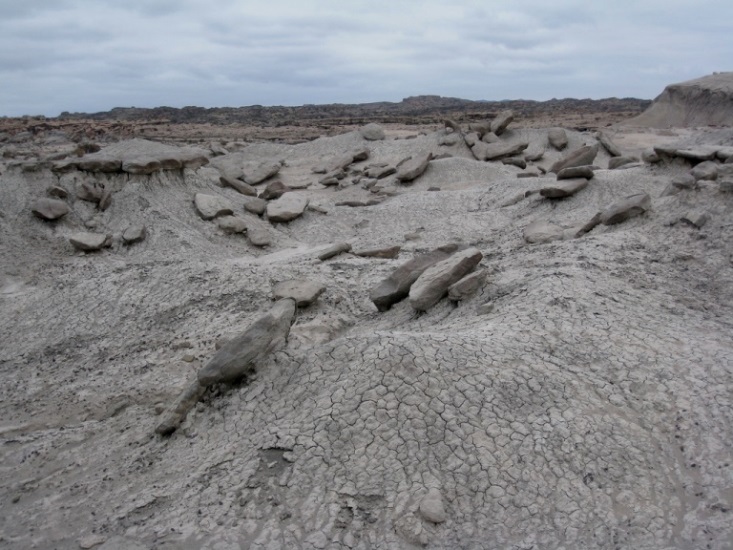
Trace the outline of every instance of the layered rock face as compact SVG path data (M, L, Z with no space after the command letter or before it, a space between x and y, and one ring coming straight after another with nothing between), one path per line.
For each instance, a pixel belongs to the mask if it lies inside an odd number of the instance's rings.
M708 126L733 126L733 72L721 72L700 78L667 86L644 113L624 123L629 126L641 126L657 128Z

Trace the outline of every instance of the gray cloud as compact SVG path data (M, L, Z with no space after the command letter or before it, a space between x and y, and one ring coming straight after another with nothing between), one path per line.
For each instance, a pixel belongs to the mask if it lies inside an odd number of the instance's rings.
M55 115L62 111L98 111L120 106L289 104L398 100L409 95L436 94L474 99L547 99L554 97L656 96L667 84L726 69L733 52L727 23L733 19L733 6L714 1L642 0L606 3L571 0L464 1L434 0L396 2L315 0L307 3L290 0L222 0L214 4L200 0L45 0L18 2L0 1L0 115L40 114Z

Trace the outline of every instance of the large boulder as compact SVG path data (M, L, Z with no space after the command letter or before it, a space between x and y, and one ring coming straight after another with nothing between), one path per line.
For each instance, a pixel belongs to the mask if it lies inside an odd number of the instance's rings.
M60 200L45 198L40 198L33 204L32 209L33 214L38 217L45 220L52 221L60 218L66 215L71 210L66 203Z
M427 168L429 163L433 156L432 153L428 152L416 155L399 165L396 176L397 180L404 182L412 181L424 173Z
M419 311L426 311L448 293L449 287L460 280L474 269L484 256L477 248L467 248L452 255L425 270L410 288L409 295L410 306Z
M254 366L286 341L295 312L296 307L295 300L287 298L276 302L270 310L251 324L242 334L226 343L197 375L199 384L205 386L222 382L235 382L250 371Z
M612 204L601 213L601 222L605 225L611 225L623 222L631 218L642 214L650 208L651 204L651 199L649 195L645 193L640 193L629 196L622 200Z
M597 142L596 144L582 147L571 152L567 156L553 164L549 172L558 173L563 169L572 167L592 165L598 153L600 145Z
M379 124L374 123L370 123L360 128L359 132L364 139L371 141L376 141L385 139L385 133L383 129Z
M303 214L309 202L307 197L298 193L290 192L271 202L267 206L266 211L269 222L288 222L297 218Z
M392 305L407 297L412 285L426 269L443 260L464 247L459 244L450 244L438 248L428 253L417 256L401 266L370 291L370 299L380 311L388 311Z

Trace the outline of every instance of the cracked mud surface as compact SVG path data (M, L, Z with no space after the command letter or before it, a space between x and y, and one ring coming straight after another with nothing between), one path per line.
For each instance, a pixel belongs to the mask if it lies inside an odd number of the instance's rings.
M190 201L195 192L216 192L242 210L243 196L216 186L211 167L163 177L105 176L117 191L103 221L113 231L144 220L150 237L139 245L86 255L73 252L64 237L79 223L71 217L54 227L31 218L27 205L58 178L48 172L24 174L8 169L0 178L3 280L0 298L0 493L0 546L10 548L79 548L79 538L95 533L110 541L119 536L148 548L515 548L726 549L733 538L733 399L733 240L733 197L711 186L659 199L677 165L598 171L588 187L570 199L552 202L534 195L506 208L498 205L539 183L515 178L515 167L472 161L464 150L453 158L433 161L423 177L375 207L334 207L343 198L369 196L357 186L307 191L328 213L309 210L302 218L274 228L274 245L264 252L198 218ZM273 282L300 277L321 281L328 288L315 304L298 312L288 343L239 385L212 387L172 438L155 437L156 405L169 403L214 352L217 340L235 335L270 304ZM403 302L380 314L367 298L371 287L415 254L457 240L481 249L489 278L476 295L456 305L445 299L422 315ZM522 228L537 219L569 224L585 221L616 199L642 190L652 195L652 211L621 225L597 228L581 238L538 245L523 243ZM254 158L288 159L280 175L286 184L317 179L307 171L322 159L362 143L355 133L296 146L258 145L244 150ZM403 245L395 260L361 258L346 254L321 263L315 257L323 245L345 240L357 248ZM388 161L438 145L433 134L415 139L372 143L372 162ZM418 509L429 489L439 489L447 518L442 524L425 521ZM669 222L692 207L705 209L712 217L703 230ZM84 216L84 206L77 201L73 215ZM573 147L586 137L572 133Z

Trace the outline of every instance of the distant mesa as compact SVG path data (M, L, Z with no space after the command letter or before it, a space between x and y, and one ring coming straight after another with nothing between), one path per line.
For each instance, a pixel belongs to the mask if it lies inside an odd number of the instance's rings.
M659 128L707 126L733 126L733 72L721 72L700 78L669 85L663 91L642 114L622 123L627 126L635 126Z

